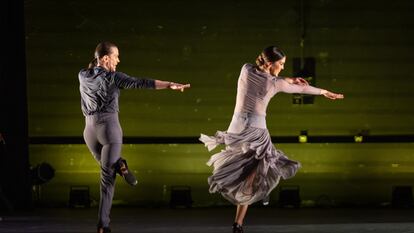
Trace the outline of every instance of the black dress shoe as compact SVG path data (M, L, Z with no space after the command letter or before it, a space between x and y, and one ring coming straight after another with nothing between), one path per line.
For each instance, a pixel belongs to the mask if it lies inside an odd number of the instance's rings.
M137 181L136 177L134 176L132 172L129 171L126 160L121 158L114 164L115 171L119 174L119 175L123 177L128 184L132 186L136 186L138 182Z
M233 226L233 233L243 233L244 231L243 232L243 227L237 223L234 223Z

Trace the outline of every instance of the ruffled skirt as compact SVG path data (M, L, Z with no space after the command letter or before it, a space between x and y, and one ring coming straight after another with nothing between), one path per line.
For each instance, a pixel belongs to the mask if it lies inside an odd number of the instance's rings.
M254 125L257 121L257 117L246 116L242 118L236 114L227 132L217 131L216 136L209 136L202 134L200 139L210 151L220 144L225 144L226 148L220 152L213 155L206 165L213 166L213 174L207 179L210 186L210 193L219 192L225 198L235 205L249 205L265 198L278 184L280 178L287 179L295 175L297 171L301 166L299 162L289 160L287 156L281 151L274 147L267 129L262 123L266 121L259 121L260 125ZM240 132L228 132L238 127Z

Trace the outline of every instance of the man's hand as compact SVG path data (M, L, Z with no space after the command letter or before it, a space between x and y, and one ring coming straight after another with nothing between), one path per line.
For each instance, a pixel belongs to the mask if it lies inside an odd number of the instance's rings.
M186 88L190 88L190 84L183 84L175 83L171 82L169 86L170 89L175 90L180 90L182 93Z

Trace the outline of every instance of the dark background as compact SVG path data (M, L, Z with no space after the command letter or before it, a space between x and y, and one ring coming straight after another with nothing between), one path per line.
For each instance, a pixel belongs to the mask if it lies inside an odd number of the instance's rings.
M119 203L142 204L168 202L171 187L175 185L191 185L194 205L205 206L227 204L221 197L208 194L207 178L211 170L205 163L211 154L195 141L200 133L214 134L215 130L226 130L234 108L237 79L243 63L252 63L264 47L275 44L288 55L283 76L294 76L293 58L312 57L315 61L314 85L345 94L344 100L334 102L317 96L312 104L293 104L293 95L278 94L269 105L267 121L270 134L285 141L274 140L275 144L293 159L301 161L303 167L296 177L280 185L299 185L304 205L309 205L326 196L336 204L386 204L390 202L393 187L397 185L411 186L413 182L414 82L412 69L414 58L414 3L410 1L258 1L168 1L164 0L144 1L50 1L7 1L2 8L2 23L7 32L3 39L3 52L1 66L1 131L5 140L1 163L4 196L17 207L31 206L32 200L42 205L66 205L69 189L72 185L89 185L93 198L98 199L99 168L82 142L83 120L80 108L77 73L92 59L95 46L101 41L110 40L119 46L121 60L118 70L137 77L146 77L192 84L192 88L183 93L169 91L133 90L122 91L120 102L120 117L124 135L131 140L124 145L123 154L135 170L141 185L133 190L120 182L115 198ZM41 195L33 198L28 172L29 164L33 166L41 162L49 162L56 170L55 178L43 185ZM297 143L296 137L303 130L307 130L309 137L322 137L317 143ZM371 143L353 143L353 136L359 133L372 138ZM276 189L270 200L278 198Z

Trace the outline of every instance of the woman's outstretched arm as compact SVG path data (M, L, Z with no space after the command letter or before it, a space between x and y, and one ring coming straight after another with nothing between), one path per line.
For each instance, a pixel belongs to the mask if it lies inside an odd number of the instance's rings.
M305 85L309 85L309 84L304 78L300 77L283 77L288 83L292 84Z
M322 95L330 99L342 99L344 98L343 94L339 94L331 92L327 90L315 87L309 85L305 85L291 84L287 81L283 79L278 79L275 85L277 92L294 93L305 94L318 95Z
M335 93L325 90L321 90L321 95L325 96L326 98L333 99L333 100L336 99L343 99L344 97L344 95L343 94L339 94Z

